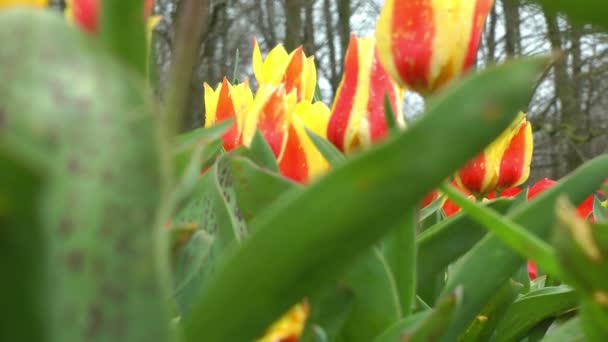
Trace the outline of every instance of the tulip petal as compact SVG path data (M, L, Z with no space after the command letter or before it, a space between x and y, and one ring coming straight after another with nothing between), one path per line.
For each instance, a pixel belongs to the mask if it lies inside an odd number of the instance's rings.
M249 146L257 129L259 129L262 135L265 139L274 153L275 157L279 160L285 146L287 130L291 112L295 106L295 94L291 93L287 96L283 86L275 87L268 85L264 85L259 88L252 106L252 108L246 118L243 134L243 141L245 145Z
M501 161L499 173L499 177L497 187L500 189L504 189L517 186L526 181L530 173L530 166L532 158L533 146L533 140L532 129L530 123L524 119L516 133L512 136L501 157Z
M258 82L258 83L262 83L264 80L263 68L263 64L264 64L259 45L256 39L254 37L253 43L252 66L254 74L255 77Z
M497 167L498 161L486 150L468 163L457 172L455 179L459 187L463 188L470 192L478 195L482 195L493 191L497 181Z

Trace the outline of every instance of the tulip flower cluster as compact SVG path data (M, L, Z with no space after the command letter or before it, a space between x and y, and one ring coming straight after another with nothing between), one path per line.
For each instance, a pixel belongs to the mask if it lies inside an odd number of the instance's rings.
M256 131L259 131L270 147L276 158L281 174L295 181L304 183L327 170L329 166L308 136L307 129L324 138L330 110L321 102L312 102L316 85L316 69L312 57L306 57L301 47L288 54L281 45L275 47L263 60L257 41L254 41L253 68L258 85L255 97L247 81L233 86L226 78L214 91L208 84L204 84L205 94L205 107L206 111L205 126L208 127L229 119L236 120L223 136L225 150L229 151L240 145L250 146Z

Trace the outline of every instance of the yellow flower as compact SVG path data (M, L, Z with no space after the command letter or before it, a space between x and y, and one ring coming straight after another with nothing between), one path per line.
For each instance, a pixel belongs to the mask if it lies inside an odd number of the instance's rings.
M315 92L316 84L316 70L314 62L314 57L306 57L301 46L289 54L282 45L278 45L270 51L265 60L263 60L257 41L255 39L252 60L254 74L256 79L260 85L268 84L278 86L276 85L283 84L287 93L295 89L298 102L303 101L312 101Z

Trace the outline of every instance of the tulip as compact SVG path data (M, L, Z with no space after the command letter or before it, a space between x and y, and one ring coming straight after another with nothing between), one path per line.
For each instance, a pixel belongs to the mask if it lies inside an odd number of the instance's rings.
M295 181L302 183L307 183L309 179L325 173L329 168L329 164L321 154L311 140L306 131L307 128L320 137L325 138L325 133L329 117L329 110L322 102L317 102L313 104L306 102L302 102L297 105L288 130L287 140L285 148L279 161L279 169L281 174Z
M297 102L306 101L312 101L314 96L316 85L316 70L314 62L314 57L307 57L301 47L288 54L282 45L278 45L270 51L265 60L263 60L257 40L254 39L254 46L252 60L252 64L255 77L259 85L263 85L267 84L277 86L282 84L285 88L286 94L295 89Z
M493 0L386 0L377 23L376 32L380 60L393 79L399 84L425 95L432 93L471 68L474 64L485 20L493 4Z
M496 190L502 190L520 185L528 179L533 148L533 137L530 123L526 120L524 114L522 112L511 126L488 147L456 173L455 179L460 187L478 196L482 196Z
M297 342L303 331L309 314L309 308L307 302L305 301L294 306L289 312L276 322L268 329L263 337L257 340L257 342Z
M224 141L224 150L229 151L243 143L243 133L245 122L245 117L253 101L253 96L251 91L247 82L232 86L225 77L223 81L214 91L206 82L204 85L205 107L205 127L209 127L229 119L236 120L227 130L222 137Z
M98 31L99 11L100 0L66 0L66 16L70 21L72 20L87 33L95 33ZM146 0L144 4L144 12L145 18L148 18L152 12L154 4L154 0ZM158 22L157 18L153 21Z
M19 6L41 7L41 8L49 6L48 5L48 0L0 0L0 9L5 8Z
M362 146L366 147L383 138L387 135L387 127L384 112L385 95L389 97L395 118L399 126L405 126L400 106L403 92L392 81L379 61L373 38L358 38L352 35L346 52L344 66L344 74L336 94L333 105L327 133L328 139L339 149L347 154Z

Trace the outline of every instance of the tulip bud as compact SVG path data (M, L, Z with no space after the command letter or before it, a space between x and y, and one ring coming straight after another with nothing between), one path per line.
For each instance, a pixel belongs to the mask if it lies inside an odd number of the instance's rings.
M254 38L254 46L252 60L252 64L255 77L260 85L270 84L276 86L283 84L287 94L295 90L297 102L304 101L312 101L315 92L316 82L316 70L314 62L314 57L306 57L301 46L289 54L288 54L282 45L278 45L270 51L270 52L264 61L257 42Z
M98 29L99 14L100 0L66 0L66 16L69 20L73 20L80 27L86 32L91 33L96 33ZM154 5L154 0L146 0L144 4L144 12L145 18L148 18L152 12Z
M405 126L401 110L402 92L391 80L383 66L379 62L374 40L373 38L358 38L352 35L346 52L344 66L344 75L337 91L332 110L327 133L328 139L338 148L347 154L362 146L368 146L386 136L388 131L384 112L385 95L389 97L396 121L401 127Z
M246 113L253 101L253 96L251 91L247 82L232 86L225 77L223 81L214 91L206 82L204 85L205 107L205 128L219 123L228 119L234 119L235 121L227 130L223 135L224 145L225 150L229 151L242 144L243 140L242 134L244 129Z
M474 64L485 20L493 4L493 0L463 0L459 1L447 0L386 0L377 23L376 31L380 60L393 79L402 86L406 86L424 95L430 94L469 69Z
M41 7L47 7L48 5L48 0L0 0L0 9L4 8L20 6Z
M478 196L482 196L491 192L496 189L501 190L517 186L526 181L529 175L533 148L533 139L531 127L521 112L518 117L506 131L502 134L487 148L457 172L455 179L459 186Z

